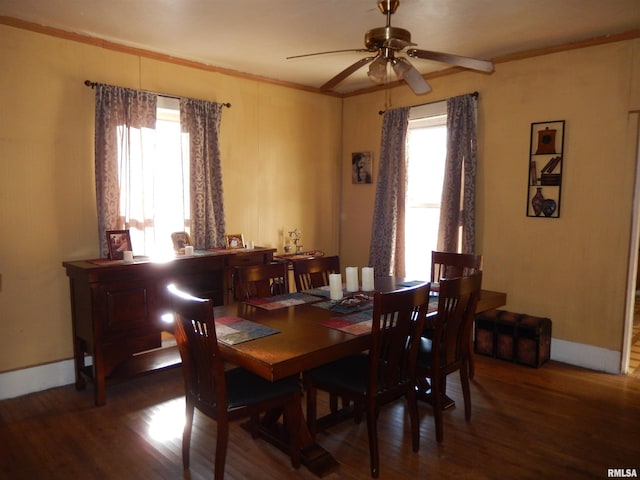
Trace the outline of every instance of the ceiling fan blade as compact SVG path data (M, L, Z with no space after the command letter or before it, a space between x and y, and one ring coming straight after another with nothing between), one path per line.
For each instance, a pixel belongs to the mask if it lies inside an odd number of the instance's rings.
M410 68L402 72L402 78L409 86L416 95L424 94L429 92L432 90L431 87L422 75L410 62L406 61L406 63Z
M492 62L450 54L418 49L411 49L406 52L410 57L436 61L455 65L474 70L486 72L493 72L494 68Z
M286 57L287 61L289 59L293 59L321 55L337 53L352 52L369 52L369 50L365 49L343 49L341 50L336 50L319 52L299 55L291 56Z
M366 57L359 60L342 71L319 88L322 90L330 90L349 76L359 69L372 61L378 57Z
M412 42L403 40L398 38L390 38L382 45L385 47L390 48L396 50L401 50L407 47L412 46L416 46L416 44Z

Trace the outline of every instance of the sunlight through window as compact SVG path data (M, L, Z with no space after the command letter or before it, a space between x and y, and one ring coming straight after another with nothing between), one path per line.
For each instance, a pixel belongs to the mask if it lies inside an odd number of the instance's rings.
M431 279L431 251L437 249L437 241L442 191L446 157L447 119L446 112L410 120L407 138L408 172L408 181L406 197L405 239L406 277L414 279Z
M177 398L154 407L150 420L148 434L154 440L160 442L166 442L177 438L181 438L185 421L185 405L184 398Z

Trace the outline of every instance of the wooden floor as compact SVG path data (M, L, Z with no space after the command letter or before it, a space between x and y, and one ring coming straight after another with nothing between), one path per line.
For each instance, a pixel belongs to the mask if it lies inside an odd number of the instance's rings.
M457 408L445 412L445 437L442 446L435 443L433 422L429 406L421 405L421 449L416 455L411 451L408 430L408 420L402 400L383 410L378 421L381 440L381 478L488 479L558 479L607 478L607 468L635 468L640 476L640 378L597 373L553 362L534 369L476 355L476 380L472 382L473 413L471 423L465 424L458 378L453 376L449 382L449 393L458 404ZM215 424L202 415L196 415L190 474L182 472L180 447L183 412L182 381L180 369L173 369L112 386L107 390L107 406L93 407L93 392L91 386L83 393L67 386L0 402L0 478L13 480L92 479L211 479ZM287 456L262 440L254 440L236 423L232 428L226 470L226 479L316 479L304 466L298 471L292 470ZM370 479L366 424L356 425L349 421L318 436L319 441L342 465L325 479Z

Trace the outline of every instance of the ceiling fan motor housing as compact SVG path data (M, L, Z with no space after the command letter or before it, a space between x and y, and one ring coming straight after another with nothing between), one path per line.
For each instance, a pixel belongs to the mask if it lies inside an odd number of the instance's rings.
M378 3L378 7L381 12L382 13L386 15L395 13L399 5L399 0L380 0Z
M401 28L388 26L372 29L365 33L365 45L367 49L372 51L377 50L386 46L388 41L392 39L401 41L401 43L406 42L411 44L411 35L409 31Z

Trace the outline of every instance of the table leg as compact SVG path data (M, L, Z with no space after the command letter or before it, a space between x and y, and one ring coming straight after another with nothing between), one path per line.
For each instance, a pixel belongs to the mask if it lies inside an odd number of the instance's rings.
M339 465L332 455L313 440L311 434L305 421L302 409L302 405L300 405L300 411L301 419L299 431L301 451L301 463L318 477L323 477L335 471ZM265 413L261 421L259 432L260 436L267 441L282 450L288 454L289 442L283 424L279 420L282 415L282 409L275 409ZM245 427L250 431L251 427L248 423Z

